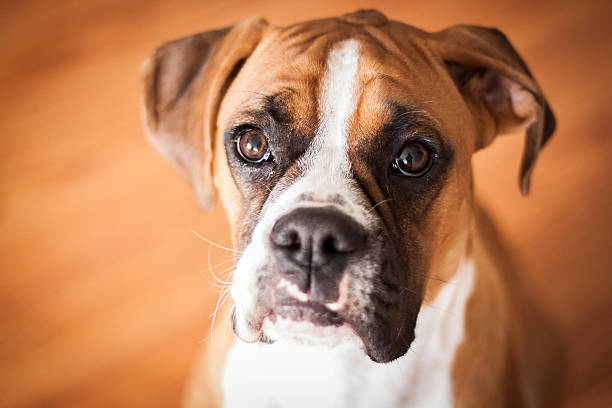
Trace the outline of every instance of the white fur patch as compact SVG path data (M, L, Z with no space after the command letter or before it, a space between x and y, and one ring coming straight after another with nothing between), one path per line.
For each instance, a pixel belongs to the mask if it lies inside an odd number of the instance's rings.
M462 262L453 279L445 285L431 305L423 305L417 319L416 338L407 354L397 360L387 364L378 364L371 361L357 345L345 344L334 347L317 347L288 342L278 342L271 345L236 342L228 356L223 381L226 408L259 407L293 408L330 407L342 408L399 407L449 407L453 405L451 371L456 351L463 337L465 320L465 306L472 292L476 272L472 260Z
M317 186L331 187L330 193L337 193L338 183L346 184L345 178L349 178L351 174L351 167L348 155L347 130L349 120L355 110L357 98L355 86L357 78L358 66L360 55L360 44L354 40L348 40L337 46L331 51L327 61L328 65L321 96L321 111L320 124L312 146L306 156L308 170L302 181L308 183L314 183L307 188L324 199L328 199Z
M346 323L338 327L334 326L317 326L308 321L294 321L288 318L276 317L274 324L270 319L264 320L264 331L268 337L275 340L280 343L289 342L294 342L302 345L331 347L346 343L352 343L357 347L361 347L361 341L355 334L351 327Z

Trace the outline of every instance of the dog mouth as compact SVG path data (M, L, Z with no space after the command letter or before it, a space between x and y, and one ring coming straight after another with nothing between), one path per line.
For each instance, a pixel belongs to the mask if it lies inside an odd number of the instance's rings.
M420 301L407 296L401 297L395 281L383 279L391 274L389 268L376 274L368 285L379 289L366 293L367 285L350 275L345 275L339 280L337 298L330 297L314 299L310 290L302 290L276 273L259 276L250 288L234 285L232 290L244 295L245 302L235 302L232 323L236 335L244 342L269 344L290 342L304 345L358 347L374 362L385 363L404 355L414 339L416 322ZM381 267L390 268L392 264L382 263Z
M296 322L307 322L311 323L315 326L323 327L332 326L339 327L346 323L345 319L337 312L332 310L321 304L309 301L303 302L296 299L287 298L277 303L268 317L273 323L276 322L277 317L279 317Z
M274 290L263 291L257 296L258 300L250 311L245 313L239 308L235 309L232 318L233 329L241 340L248 342L259 342L271 344L277 341L289 341L304 344L335 345L347 342L356 342L358 337L354 329L353 322L348 318L347 311L343 308L333 310L335 305L323 304L308 298L297 298L284 288L275 284L267 287Z
M260 341L264 343L274 343L278 341L288 341L306 345L323 345L332 346L349 343L360 344L357 336L350 321L343 316L341 311L335 311L320 303L309 300L306 301L285 296L282 300L276 300L261 322L260 329Z
M341 308L336 311L323 304L304 299L297 299L280 290L275 293L260 294L257 306L245 315L239 308L235 309L232 319L234 330L240 339L247 342L258 342L270 344L279 341L289 341L305 344L333 346L343 344L352 344L363 349L370 359L379 363L389 362L405 354L413 340L418 308L415 303L412 308L400 307L386 313L384 318L372 311L368 314L350 307Z

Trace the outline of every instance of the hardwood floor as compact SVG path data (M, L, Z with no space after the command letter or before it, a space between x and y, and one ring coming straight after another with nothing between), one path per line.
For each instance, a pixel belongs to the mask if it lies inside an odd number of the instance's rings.
M199 211L192 193L166 162L149 147L141 131L139 107L139 64L158 43L184 35L227 25L252 14L261 14L277 25L375 6L391 17L428 29L440 29L457 22L501 27L524 56L546 93L559 120L559 130L542 154L534 175L531 197L521 198L516 183L522 136L505 136L475 157L476 191L497 221L525 269L520 272L560 326L570 349L570 372L564 407L612 407L612 126L610 107L612 92L612 2L455 1L289 1L269 0L211 2L197 1L91 0L51 2L38 1L0 2L0 282L0 407L62 407L177 406L190 363L211 326L209 315L216 304L217 290L207 273L209 246L191 234L189 227L222 244L229 244L227 225L220 207L207 214ZM229 255L213 247L212 263L222 263Z

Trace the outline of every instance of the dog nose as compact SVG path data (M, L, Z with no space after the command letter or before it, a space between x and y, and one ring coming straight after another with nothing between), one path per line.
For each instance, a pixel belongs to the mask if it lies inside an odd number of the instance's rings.
M313 208L304 207L295 210L281 217L273 227L270 237L274 254L285 277L305 293L309 293L312 301L323 303L330 303L336 301L339 295L338 290L339 282L348 262L360 256L366 243L366 236L364 228L349 216L332 207L323 207Z

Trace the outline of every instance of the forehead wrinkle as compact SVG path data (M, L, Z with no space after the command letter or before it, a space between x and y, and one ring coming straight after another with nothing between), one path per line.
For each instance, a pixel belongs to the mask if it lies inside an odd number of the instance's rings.
M389 104L391 115L384 127L388 133L407 131L414 129L419 129L426 132L430 136L439 139L439 133L440 125L437 119L431 115L425 110L419 108L412 104L406 104L390 101ZM437 141L442 142L442 140Z
M294 121L293 114L293 110L290 102L291 98L299 92L290 88L284 88L279 91L267 93L262 92L237 90L232 92L243 92L253 94L254 98L249 98L245 100L232 116L232 123L248 121L252 119L256 119L271 118L280 124L289 125Z
M264 108L269 115L279 123L288 124L292 122L292 113L288 103L289 99L292 95L297 93L296 91L290 88L285 88L271 95L265 96L264 101Z
M276 112L286 112L286 119L285 124L303 134L314 135L318 126L318 90L324 65L316 60L312 60L301 55L283 70L273 74L274 91L268 91L269 97L268 105Z
M290 126L304 134L314 135L319 125L319 119L318 115L319 103L317 96L321 80L320 76L312 72L306 71L300 68L292 69L291 75L285 79L280 78L286 92L283 93L282 102L284 109L290 113Z
M329 34L326 32L318 32L316 33L309 33L310 35L303 34L303 38L295 39L289 42L286 46L287 51L293 52L299 54L309 52L307 51L316 46L318 41L323 41L325 34Z
M385 102L386 96L383 96L384 90L377 84L385 80L386 76L376 74L366 79L360 87L360 92L358 97L354 114L351 119L349 136L349 144L353 145L363 138L373 136L392 115L392 110L388 108L388 104Z
M425 110L411 103L404 103L389 99L382 100L378 96L385 94L384 90L378 90L372 91L364 91L360 99L352 125L351 134L351 148L365 139L370 138L381 139L385 143L385 137L404 131L410 131L414 129L424 130L429 135L437 138L441 128L439 121ZM375 100L367 99L373 95L377 96Z
M373 41L377 42L381 45L375 49L377 55L382 57L384 51L385 62L389 63L389 59L393 59L397 63L404 68L410 70L415 66L414 62L418 59L428 60L430 58L424 38L428 35L423 31L414 27L410 27L407 31L401 35L402 42L398 43L393 32L389 32L387 27L382 28L373 26L365 26L364 29Z
M298 23L293 25L283 28L279 36L279 42L282 42L288 49L295 48L300 48L313 42L317 39L333 31L335 27L326 27L319 24L305 23Z

